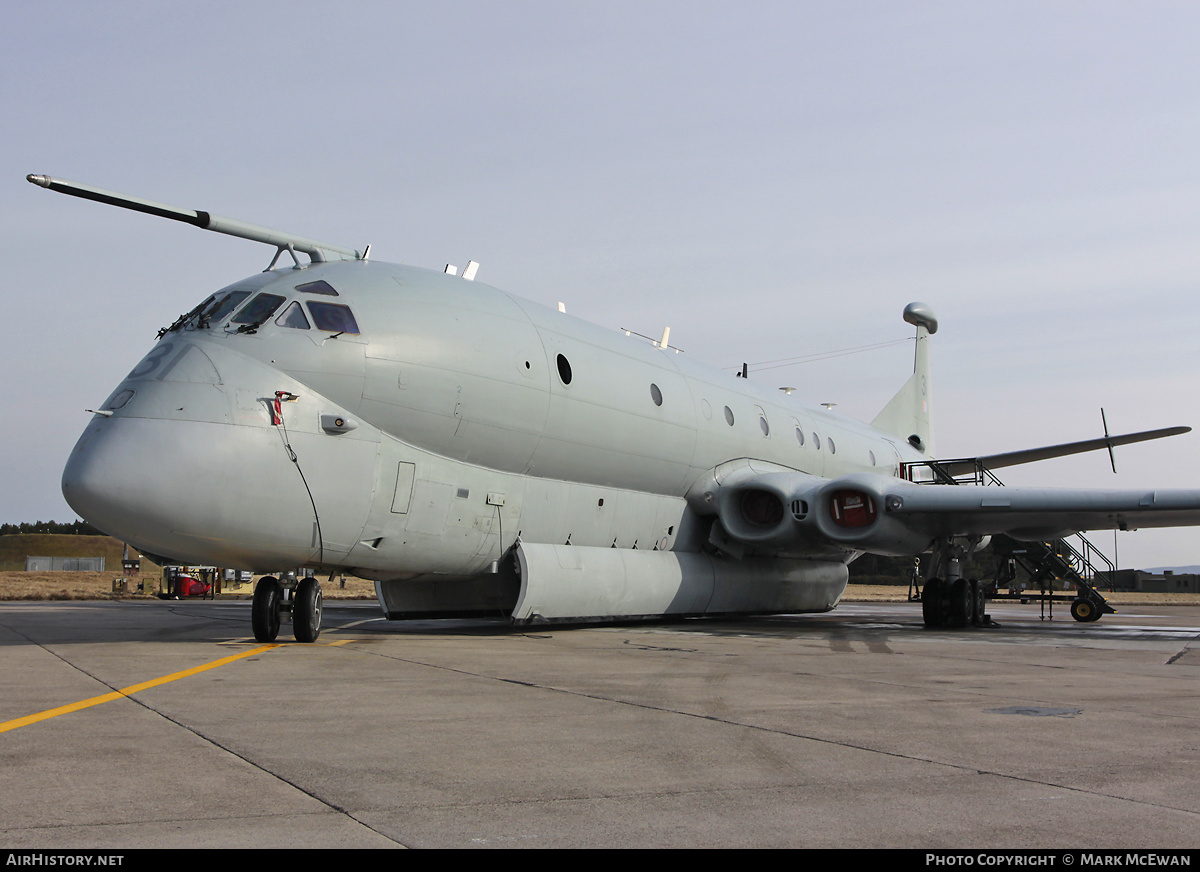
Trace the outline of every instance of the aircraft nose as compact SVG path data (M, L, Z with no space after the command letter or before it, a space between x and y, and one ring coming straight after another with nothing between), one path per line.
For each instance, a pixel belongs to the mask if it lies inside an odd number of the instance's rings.
M92 525L151 554L196 564L256 568L263 559L275 565L300 565L313 551L310 505L295 499L299 478L282 457L283 449L267 440L275 434L216 423L116 416L93 420L79 440L64 469L61 488L69 505Z
M92 525L149 553L194 564L269 571L302 565L350 551L362 531L378 474L378 432L361 421L353 433L330 433L319 424L323 412L345 413L327 398L262 362L221 347L162 341L121 383L103 410L86 427L63 470L62 491L69 505ZM270 408L280 390L296 399L287 411L288 427L277 426Z
M107 533L151 550L150 537L155 536L187 499L187 483L177 475L177 469L200 459L194 455L197 427L225 422L228 418L228 400L218 370L201 347L174 337L160 340L132 370L81 435L68 460L62 479L62 492L68 503L79 515ZM199 482L203 467L190 466L192 482Z
M138 504L138 490L142 470L134 462L128 451L123 450L120 437L125 421L111 421L98 416L87 427L74 448L64 469L61 485L64 498L78 515L112 535L126 540L132 529L131 507Z
M317 412L327 406L318 395L306 392L287 432L272 424L267 405L269 393L261 389L230 389L207 383L176 384L138 381L134 396L111 416L95 416L78 441L63 471L62 491L69 505L93 526L150 554L194 564L271 571L346 554L360 536L378 475L378 435L362 422L352 433L331 435L319 428Z
M196 424L130 417L95 418L84 431L67 461L62 478L62 492L70 507L96 527L137 547L163 556L187 559L193 555L161 549L172 547L172 531L189 529L193 522L189 506L208 497L205 468L196 464L201 458L198 452Z

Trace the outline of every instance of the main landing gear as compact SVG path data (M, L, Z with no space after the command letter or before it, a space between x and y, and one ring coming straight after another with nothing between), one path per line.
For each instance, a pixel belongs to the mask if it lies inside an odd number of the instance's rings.
M927 581L922 592L922 610L925 626L933 628L960 628L968 626L987 626L991 621L986 612L985 586L975 579L959 578L948 580L934 578Z
M941 540L935 550L934 569L944 569L945 577L934 576L927 580L921 593L922 611L925 626L931 628L953 628L989 626L993 624L986 612L985 586L979 580L960 577L961 568L980 544L980 539Z
M322 609L322 595L319 581L313 577L304 577L294 584L286 585L275 577L267 576L259 580L254 592L252 606L252 626L256 640L263 642L275 642L284 614L290 617L295 638L300 642L314 642L320 634Z

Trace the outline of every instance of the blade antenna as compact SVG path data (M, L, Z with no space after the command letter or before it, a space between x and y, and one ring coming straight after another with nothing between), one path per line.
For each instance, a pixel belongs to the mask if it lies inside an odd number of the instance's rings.
M1104 410L1101 406L1102 421L1104 429L1104 436L1108 452L1113 473L1116 474L1115 459L1113 451L1113 446L1107 426Z

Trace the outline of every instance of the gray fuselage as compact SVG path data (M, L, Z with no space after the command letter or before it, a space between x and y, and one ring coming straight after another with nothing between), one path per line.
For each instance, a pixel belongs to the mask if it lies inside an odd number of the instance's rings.
M489 570L516 542L662 551L700 551L709 531L689 506L689 491L739 465L828 477L863 471L898 476L900 461L924 459L901 439L688 359L668 348L593 325L480 283L419 268L358 260L273 270L233 284L216 294L209 313L230 293L247 292L234 309L234 319L264 293L283 298L260 324L194 317L167 332L121 383L83 433L63 474L64 495L81 517L148 552L185 561L270 572L301 566L340 568L381 580L474 575ZM349 306L358 331L318 329L312 303ZM806 557L844 562L849 552L825 549ZM272 415L277 391L289 395Z

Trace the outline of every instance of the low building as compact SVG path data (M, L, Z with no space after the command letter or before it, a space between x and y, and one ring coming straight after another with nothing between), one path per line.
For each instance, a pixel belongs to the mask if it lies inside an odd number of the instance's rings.
M1121 590L1161 593L1200 593L1200 575L1187 573L1175 573L1169 570L1159 574L1138 570L1120 570L1114 573L1114 589Z
M94 557L36 556L25 556L25 571L30 572L64 571L101 572L105 571L105 560L104 556Z

